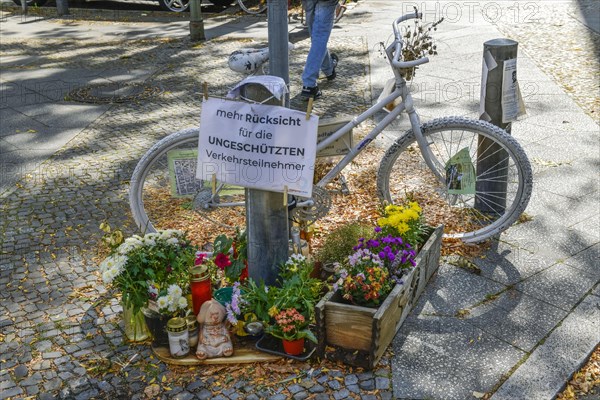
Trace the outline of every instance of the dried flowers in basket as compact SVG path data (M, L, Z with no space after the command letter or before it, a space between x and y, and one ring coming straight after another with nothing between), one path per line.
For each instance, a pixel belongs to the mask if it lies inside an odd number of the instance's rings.
M430 32L437 30L437 26L445 19L442 17L436 22L424 24L421 19L415 19L412 27L408 26L404 28L403 36L402 61L412 61L430 55L437 55L437 47ZM411 80L414 76L417 67L413 67L400 71L406 80ZM415 13L419 13L416 7L414 7Z

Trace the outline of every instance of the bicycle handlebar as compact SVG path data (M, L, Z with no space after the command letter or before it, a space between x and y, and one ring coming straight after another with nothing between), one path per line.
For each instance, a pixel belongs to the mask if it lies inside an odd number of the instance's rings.
M393 59L391 61L392 66L403 69L410 68L429 62L428 57L422 57L416 60L408 61L400 61L402 46L403 42L401 33L399 28L399 24L404 21L408 20L412 18L417 19L422 19L422 13L416 12L415 13L407 14L400 17L396 19L393 23L393 28L395 39L395 47Z

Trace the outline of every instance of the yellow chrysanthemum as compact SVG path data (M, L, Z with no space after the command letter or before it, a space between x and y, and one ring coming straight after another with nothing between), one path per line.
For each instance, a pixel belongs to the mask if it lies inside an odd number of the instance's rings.
M388 214L397 212L401 212L403 209L403 207L395 205L392 204L385 207L385 213Z
M396 227L396 228L401 235L405 233L409 230L409 225L404 222L400 222Z
M409 202L409 207L413 210L420 214L422 212L422 208L419 206L417 202L413 201L414 202Z
M413 209L407 209L405 212L405 214L409 221L410 220L415 220L419 219L419 213Z

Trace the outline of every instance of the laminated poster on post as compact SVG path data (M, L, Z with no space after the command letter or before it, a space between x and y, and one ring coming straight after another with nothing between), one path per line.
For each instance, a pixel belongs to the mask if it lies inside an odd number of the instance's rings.
M318 124L318 116L312 115L307 120L305 112L294 110L279 106L256 104L214 98L210 98L204 102L202 107L196 177L202 180L211 180L214 175L221 182L261 190L277 192L284 192L286 187L289 194L307 197L312 196L312 191Z

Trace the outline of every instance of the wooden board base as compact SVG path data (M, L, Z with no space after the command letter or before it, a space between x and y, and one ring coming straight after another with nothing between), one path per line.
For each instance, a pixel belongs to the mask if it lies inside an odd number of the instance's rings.
M187 356L183 358L175 358L171 356L168 347L158 346L152 346L153 352L160 360L170 364L179 365L206 365L229 364L237 364L259 362L272 362L282 359L282 357L260 351L255 348L255 341L242 341L234 343L234 354L229 357L223 357L201 360L195 357L195 349Z

